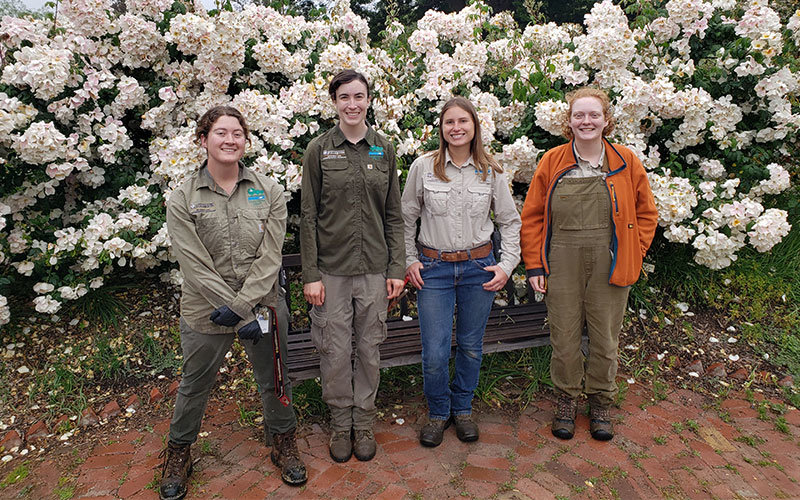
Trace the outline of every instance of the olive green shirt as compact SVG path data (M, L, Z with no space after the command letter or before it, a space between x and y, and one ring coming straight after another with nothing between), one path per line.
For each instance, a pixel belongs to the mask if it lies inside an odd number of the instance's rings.
M167 222L173 254L178 260L183 276L181 303L181 315L191 328L202 333L231 333L255 319L254 308L258 305L275 307L277 300L277 278L282 261L281 251L284 239L287 214L283 189L273 180L240 166L237 183L230 196L214 181L205 165L172 193L167 204ZM243 319L235 327L222 327L209 320L210 315L216 308L226 305Z
M396 168L394 148L390 142L369 127L365 137L356 144L349 143L338 125L311 140L304 156L301 195L301 252L304 283L321 281L321 271L333 275L353 276L362 274L385 273L387 278L403 279L405 264L399 182Z

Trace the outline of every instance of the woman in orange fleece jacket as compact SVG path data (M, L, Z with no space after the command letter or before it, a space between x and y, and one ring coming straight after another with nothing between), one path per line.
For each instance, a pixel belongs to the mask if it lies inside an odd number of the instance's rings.
M599 89L584 87L567 95L568 109L564 118L563 133L570 142L547 151L539 163L529 188L522 214L521 247L528 278L534 290L545 294L553 351L551 361L551 377L558 396L558 403L552 426L552 434L563 439L572 439L578 399L582 392L587 395L590 406L590 431L593 438L608 441L614 436L610 409L617 391L616 380L619 333L626 308L629 286L638 279L643 259L655 233L658 215L645 170L633 152L624 146L610 143L605 137L614 130L614 121L607 94ZM581 336L585 324L588 332L590 353L585 363L580 350Z

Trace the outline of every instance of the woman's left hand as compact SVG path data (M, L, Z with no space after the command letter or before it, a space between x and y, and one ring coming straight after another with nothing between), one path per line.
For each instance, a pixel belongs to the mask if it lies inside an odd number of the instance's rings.
M487 282L482 285L485 290L495 292L501 290L507 282L508 278L507 274L497 265L492 265L484 268L484 270L491 272L495 275L493 279Z

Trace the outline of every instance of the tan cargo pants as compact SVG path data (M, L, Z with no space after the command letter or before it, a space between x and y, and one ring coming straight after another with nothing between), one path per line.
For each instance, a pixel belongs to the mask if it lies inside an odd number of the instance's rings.
M310 310L312 339L320 354L320 365L323 399L329 405L331 412L331 426L335 432L353 429L371 429L376 410L375 399L379 382L380 345L386 338L387 296L385 275L381 274L367 274L352 276L341 276L322 273L322 281L325 288L325 301L322 306L315 306ZM355 336L355 358L353 359L353 336Z
M602 176L585 178L563 178L556 187L551 202L552 230L548 261L550 268L546 298L552 346L551 377L556 390L574 398L581 394L582 386L591 403L603 406L612 404L617 391L618 340L627 302L628 288L608 284L612 261L612 256L609 249L612 234L610 198ZM588 329L589 355L585 363L580 348L584 323Z

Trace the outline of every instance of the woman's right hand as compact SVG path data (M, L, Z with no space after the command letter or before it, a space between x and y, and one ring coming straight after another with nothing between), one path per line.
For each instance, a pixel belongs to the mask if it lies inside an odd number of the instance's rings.
M542 293L546 293L547 284L545 276L542 275L538 276L533 276L528 279L530 284L534 290L534 291Z
M325 299L325 288L322 281L313 282L304 284L303 291L305 299L311 304L315 306L322 306Z
M423 287L424 283L421 277L420 271L423 267L423 264L420 262L416 262L408 266L406 270L406 275L411 283L418 289L420 289Z

